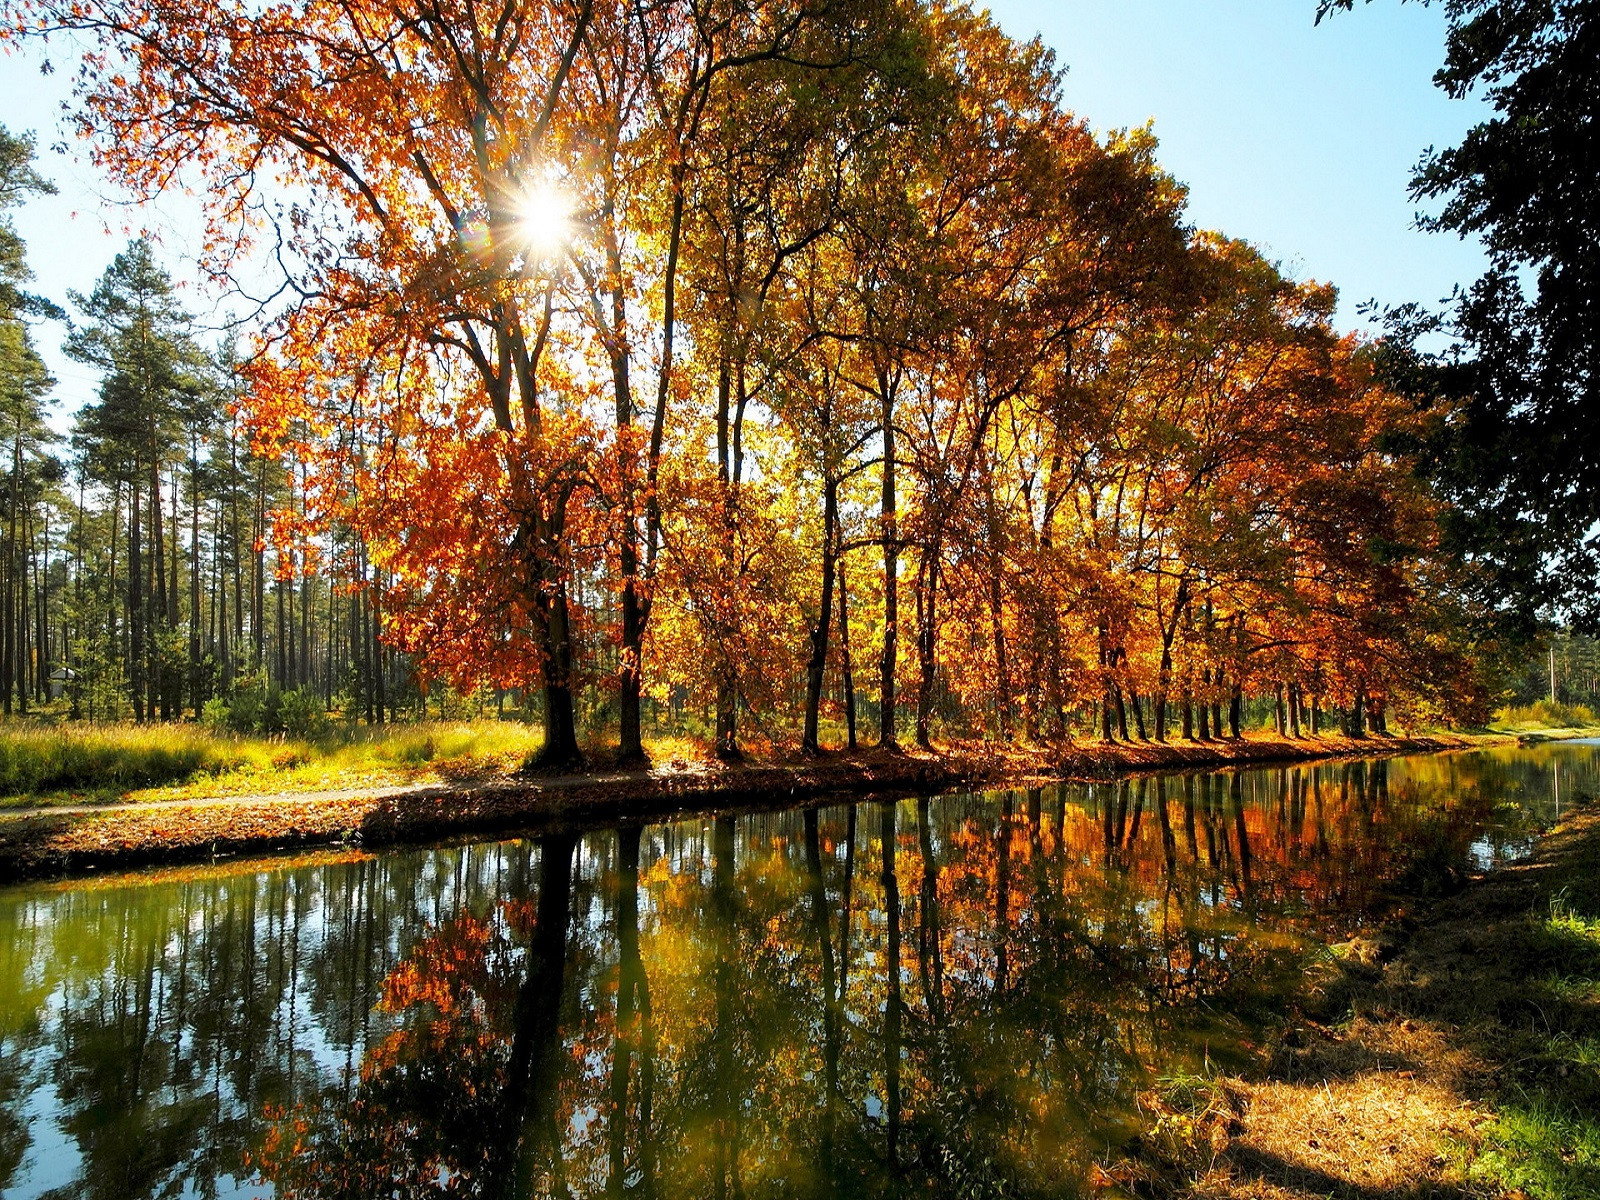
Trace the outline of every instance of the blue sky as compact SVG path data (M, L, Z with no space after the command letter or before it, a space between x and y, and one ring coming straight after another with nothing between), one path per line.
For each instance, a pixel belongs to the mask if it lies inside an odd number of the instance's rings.
M1332 282L1341 289L1340 322L1349 329L1362 326L1355 306L1369 297L1384 303L1438 299L1479 273L1483 259L1476 245L1416 230L1407 185L1414 166L1426 148L1452 146L1487 110L1475 101L1453 102L1431 84L1443 56L1445 21L1441 8L1382 0L1314 25L1315 0L993 0L989 9L1009 35L1024 39L1040 35L1065 69L1064 102L1100 130L1154 122L1163 166L1189 187L1191 219L1198 225L1252 241L1299 278Z
M1100 131L1154 121L1163 166L1188 186L1193 223L1254 242L1298 278L1330 281L1341 289L1339 320L1347 329L1363 326L1356 305L1370 296L1384 303L1438 299L1477 275L1482 259L1475 246L1413 229L1414 206L1405 193L1411 170L1426 147L1452 145L1484 112L1476 102L1450 102L1430 81L1443 56L1444 16L1437 6L1382 0L1314 26L1315 0L991 0L991 12L1008 34L1023 39L1039 36L1056 51L1066 104ZM41 77L37 52L0 59L0 124L38 134L41 168L61 189L59 197L34 200L15 217L43 292L62 302L69 288L86 292L126 239L145 226L158 231L170 270L185 276L187 204L178 198L155 213L130 210L110 195L58 119L73 64L69 46L52 46L55 74ZM55 352L60 330L46 326L37 333L58 380L58 412L67 413L94 394L94 374ZM192 291L186 301L199 314L213 312L210 298ZM66 155L49 148L66 141Z

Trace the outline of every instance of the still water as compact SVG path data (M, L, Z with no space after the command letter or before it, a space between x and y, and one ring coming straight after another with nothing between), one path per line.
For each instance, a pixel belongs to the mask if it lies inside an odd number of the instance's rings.
M0 1191L5 1197L530 1196L1078 1195L1093 1160L1127 1137L1140 1092L1162 1076L1238 1061L1308 958L1395 893L1435 893L1515 856L1575 796L1600 792L1600 747L1543 747L823 806L375 855L337 853L0 890Z

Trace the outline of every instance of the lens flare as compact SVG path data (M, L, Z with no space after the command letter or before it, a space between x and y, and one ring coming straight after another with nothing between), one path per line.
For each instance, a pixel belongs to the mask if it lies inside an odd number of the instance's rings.
M520 238L530 253L541 258L549 258L559 253L565 246L572 231L572 203L567 194L554 184L542 183L529 188L524 194L517 207L517 221Z

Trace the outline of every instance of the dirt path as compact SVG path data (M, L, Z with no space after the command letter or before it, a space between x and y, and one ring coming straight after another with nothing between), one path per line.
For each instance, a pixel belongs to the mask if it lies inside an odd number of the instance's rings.
M714 808L775 805L826 795L948 790L959 786L1046 779L1102 779L1132 773L1470 748L1510 738L1439 737L1295 740L1254 736L1237 742L1090 744L1043 752L981 745L951 747L940 753L868 751L754 766L676 765L644 771L454 782L17 809L0 812L0 883L29 878L344 843L372 846L462 836L572 828Z

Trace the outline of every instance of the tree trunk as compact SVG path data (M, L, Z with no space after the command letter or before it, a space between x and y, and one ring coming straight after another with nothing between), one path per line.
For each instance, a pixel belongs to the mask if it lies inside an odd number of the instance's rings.
M153 587L147 598L147 608L149 613L147 686L148 690L147 707L153 717L159 708L162 720L171 719L169 692L163 657L163 635L168 627L169 597L166 557L165 523L160 484L160 465L153 459L150 465L150 576Z
M17 564L18 559L17 534L21 479L21 430L14 441L7 529L4 552L4 579L0 594L0 641L0 707L6 715L12 714L17 671Z
M190 684L190 703L194 717L198 720L201 714L202 700L201 658L200 641L201 615L200 551L199 522L200 494L197 457L197 443L191 434L190 486L191 490L191 548L190 619L188 645Z
M917 590L918 640L917 646L919 670L916 729L917 746L931 750L931 725L936 667L937 613L936 607L939 578L940 547L935 543L923 550Z
M896 746L896 667L898 650L898 550L895 439L893 420L893 389L886 378L881 377L883 451L881 505L880 510L884 567L884 622L883 645L880 660L880 718L879 745L885 747Z
M146 719L145 698L145 641L142 545L140 522L142 506L138 486L130 484L128 547L127 551L129 578L127 599L129 640L128 662L130 691L136 723L142 723Z
M715 752L720 761L735 762L743 758L737 739L737 690L733 682L724 677L717 682Z
M857 714L848 620L847 582L844 562L841 557L838 566L839 632L842 666L842 679L844 706L847 730L847 748L851 751L857 750Z
M540 765L549 768L562 769L580 766L583 760L578 746L572 685L573 653L567 585L553 556L549 552L541 554L541 575L536 602L545 713L544 743L536 757ZM534 531L535 544L545 547L557 545L565 514L559 514L552 520L540 519Z
M801 747L804 752L819 753L818 732L820 703L823 687L831 626L836 564L837 482L830 476L824 480L824 498L821 593L817 618L810 635L811 649L807 674L807 689Z

